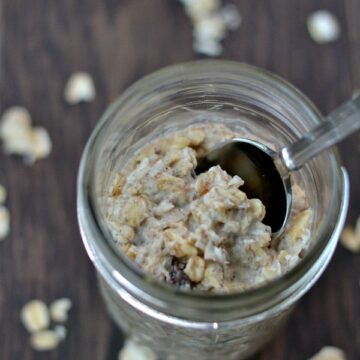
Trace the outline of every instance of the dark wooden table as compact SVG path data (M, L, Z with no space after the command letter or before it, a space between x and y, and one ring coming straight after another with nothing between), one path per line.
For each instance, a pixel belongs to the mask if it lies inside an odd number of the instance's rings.
M115 359L122 342L121 334L107 316L97 290L93 267L87 258L80 239L75 212L75 185L78 164L83 147L93 127L106 107L129 85L142 76L166 65L197 58L191 48L191 26L176 0L61 0L0 0L0 111L18 103L28 108L36 124L48 128L55 146L50 157L30 167L15 158L0 154L0 183L7 187L9 194L8 204L12 217L11 236L0 245L0 360L56 359L97 360ZM278 73L299 87L325 112L329 111L360 87L360 0L234 0L243 15L242 27L226 39L224 58L251 63ZM257 358L263 360L304 360L325 345L335 345L345 350L350 360L360 359L360 258L339 246L330 266L312 291L303 298L287 325ZM28 336L19 320L19 312L22 305L35 297L49 301L62 296L69 296L75 302L68 324L68 338L55 351L46 353L33 352L28 344ZM339 17L342 30L341 40L321 47L310 40L304 23L309 13L320 8L329 9ZM78 69L90 72L94 77L98 95L93 103L70 106L63 101L64 84L70 74ZM351 205L348 221L353 223L359 214L360 193L359 186L359 136L354 136L341 144L341 152L351 178Z

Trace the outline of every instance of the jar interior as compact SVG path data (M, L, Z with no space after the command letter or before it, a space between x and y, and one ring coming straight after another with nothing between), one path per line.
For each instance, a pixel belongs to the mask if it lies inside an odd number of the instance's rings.
M246 78L235 81L230 78L204 77L184 81L173 81L164 85L160 82L148 91L136 87L127 91L119 102L114 104L104 116L107 121L103 121L94 143L91 191L93 207L99 224L108 242L114 246L105 218L106 210L106 201L102 201L107 195L115 174L123 168L126 162L139 148L165 133L180 129L196 123L221 123L236 131L247 132L248 138L260 140L276 151L291 143L313 127L319 121L315 115L309 116L301 100L280 91L270 90L260 81L252 80L251 87ZM327 211L334 203L334 171L332 165L332 153L326 152L311 161L300 170L291 175L306 192L310 205L314 212L311 246L317 241L320 229L329 221Z

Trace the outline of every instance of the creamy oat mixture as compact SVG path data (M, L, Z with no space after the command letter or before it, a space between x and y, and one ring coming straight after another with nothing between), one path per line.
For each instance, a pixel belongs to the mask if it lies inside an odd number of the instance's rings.
M107 206L107 221L114 238L122 250L139 268L161 280L182 288L222 292L240 291L252 287L281 275L300 260L309 243L312 214L305 195L299 186L293 184L293 211L287 228L276 247L271 242L271 228L262 223L266 210L259 199L249 199L241 189L243 182L239 176L230 176L218 166L212 167L206 172L196 175L194 170L197 164L197 159L219 142L239 135L223 125L215 124L198 124L163 136L137 151L120 173L116 174L110 190Z

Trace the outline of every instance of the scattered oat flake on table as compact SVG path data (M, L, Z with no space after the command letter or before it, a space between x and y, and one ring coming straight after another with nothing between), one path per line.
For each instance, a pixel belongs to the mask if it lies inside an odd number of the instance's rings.
M8 235L10 232L10 215L8 210L5 206L1 205L0 206L0 241L4 240Z
M186 12L193 24L193 48L195 52L210 56L220 56L223 50L221 42L226 36L229 30L235 30L241 25L241 16L236 6L231 3L221 8L221 1L217 0L180 0L184 6Z
M309 359L307 360L346 360L346 358L345 353L340 349L335 347L329 346L327 346L323 348L322 347L321 351Z
M0 184L0 204L1 204L5 203L7 196L7 192L5 188L5 187Z
M208 55L209 56L217 56L221 55L223 51L223 47L222 46L219 42L215 41L200 41L202 42L195 41L193 44L193 48L195 52Z
M66 330L65 326L61 325L57 325L54 327L54 331L59 338L59 339L63 341L64 340L65 340L67 334L67 330Z
M21 311L20 316L22 322L26 329L31 333L39 331L48 328L50 323L50 319L48 309L46 305L43 301L37 300L33 300L24 305Z
M332 42L338 39L340 35L340 26L338 21L336 17L330 12L326 10L319 10L308 16L307 22L307 27L310 35L313 40L318 43L321 44Z
M32 334L30 339L30 343L33 349L40 351L47 351L55 349L58 346L61 339L60 338L56 332L52 330L41 330L43 331L36 332Z
M72 306L72 303L70 299L66 298L60 298L51 303L50 307L49 307L51 319L56 322L63 322L67 321L68 317L68 313Z
M52 147L51 139L46 129L42 127L36 127L32 128L30 114L26 109L20 106L14 106L5 111L1 119L0 128L0 138L3 143L3 148L5 153L23 156L26 162L32 164L35 160L45 158L50 154Z
M49 135L46 129L41 127L34 127L33 131L32 132L32 145L31 149L32 153L32 157L35 159L39 159L47 157L50 154L52 146L51 140Z
M81 102L91 102L95 98L96 94L95 86L91 75L85 72L80 71L72 74L68 80L65 87L64 92L64 97L67 102L72 105L77 104Z
M220 16L213 16L204 18L200 20L197 24L194 29L194 35L195 39L200 42L204 41L204 42L212 40L213 41L221 41L224 37L226 33L226 30L224 22Z
M341 234L340 241L343 246L347 249L352 252L360 252L360 218L358 218L356 225L355 230L350 226L345 226Z
M29 112L25 108L18 106L13 106L4 112L1 118L0 129L0 136L3 142L4 152L11 154L15 154L22 155L28 151L29 133L31 130L31 118Z
M118 356L118 360L156 360L156 356L150 348L140 345L131 340L127 340L124 346L120 352Z
M242 19L240 14L237 8L234 4L227 4L221 9L220 10L219 15L222 17L226 27L230 30L236 30L241 24Z
M221 0L180 0L180 1L184 6L187 13L191 18L194 21L198 20L196 19L202 18L216 11L220 8L221 4Z

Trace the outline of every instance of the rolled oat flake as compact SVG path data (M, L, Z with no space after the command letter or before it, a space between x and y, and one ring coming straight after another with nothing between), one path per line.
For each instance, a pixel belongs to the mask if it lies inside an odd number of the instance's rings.
M31 337L30 339L30 343L33 349L40 351L46 351L55 349L58 345L60 341L60 338L55 331L49 330L42 330L42 331L34 333Z
M39 331L44 329L48 327L50 323L49 312L48 314L48 309L45 303L39 300L33 300L24 305L21 311L20 316L22 322L26 329L31 333Z
M307 23L308 30L311 37L314 41L320 44L324 44L332 42L338 39L340 35L340 27L339 23L337 19L333 14L326 10L318 10L310 15L308 18Z

